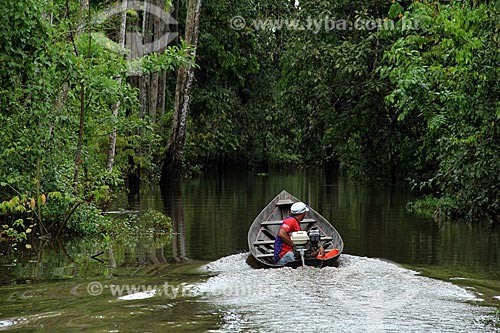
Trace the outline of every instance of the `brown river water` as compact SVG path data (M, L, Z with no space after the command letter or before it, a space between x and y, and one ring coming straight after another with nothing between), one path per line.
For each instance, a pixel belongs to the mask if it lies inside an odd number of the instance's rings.
M266 176L260 176L255 172L237 172L202 175L163 189L155 185L143 186L138 196L119 195L115 202L115 208L143 211L152 208L162 211L174 219L174 235L170 238L164 235L141 235L128 240L111 239L111 251L106 249L96 260L90 257L103 251L102 242L73 239L34 243L32 249L1 255L0 260L0 331L17 332L360 332L500 332L500 239L498 231L484 227L414 216L407 212L407 202L413 198L409 190L380 185L355 183L326 169L314 168L285 172L272 171ZM247 231L254 218L267 203L283 189L304 201L329 220L341 234L345 244L339 267L260 270L251 269L245 262L248 251L246 241Z

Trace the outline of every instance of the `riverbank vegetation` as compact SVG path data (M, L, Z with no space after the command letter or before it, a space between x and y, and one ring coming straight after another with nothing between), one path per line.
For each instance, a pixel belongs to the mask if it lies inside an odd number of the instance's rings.
M392 183L405 182L434 202L437 209L455 218L500 220L500 163L497 157L500 146L499 11L493 2L457 1L302 1L274 0L259 4L248 1L162 1L68 1L0 0L7 21L0 30L0 218L2 234L22 240L35 230L41 237L77 230L89 220L101 223L100 213L109 207L113 192L124 187L135 192L139 181L170 181L182 173L192 173L208 168L234 166L255 168L257 172L268 172L268 168L299 164L324 163L340 168L356 179L384 179ZM167 32L174 34L168 45L159 43ZM163 17L178 19L178 25ZM151 8L161 8L161 16Z

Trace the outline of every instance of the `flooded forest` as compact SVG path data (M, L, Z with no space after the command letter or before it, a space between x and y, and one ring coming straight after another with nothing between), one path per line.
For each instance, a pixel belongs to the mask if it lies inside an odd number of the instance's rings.
M264 2L223 0L48 0L0 1L2 20L0 37L0 331L101 332L284 332L325 331L495 332L500 330L499 238L500 204L500 47L499 7L494 1L344 1L272 0ZM323 216L342 236L344 248L336 267L256 270L245 263L251 247L246 236L255 218L281 190L287 190ZM298 319L292 327L282 326L284 316ZM261 241L264 249L272 250L271 241Z

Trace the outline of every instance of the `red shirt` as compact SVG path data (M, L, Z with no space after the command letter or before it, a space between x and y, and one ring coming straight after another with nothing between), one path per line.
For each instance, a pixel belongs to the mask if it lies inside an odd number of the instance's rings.
M284 220L280 228L280 229L284 229L290 236L293 232L299 231L301 230L299 222L293 217L288 217L288 218ZM282 244L282 248L280 253L279 256L281 258L288 252L293 250L293 247L290 246L283 242Z

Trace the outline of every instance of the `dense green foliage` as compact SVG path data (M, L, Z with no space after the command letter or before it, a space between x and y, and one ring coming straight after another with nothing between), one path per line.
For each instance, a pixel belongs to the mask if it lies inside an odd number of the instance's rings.
M353 177L382 178L395 182L406 180L417 190L440 197L439 206L450 213L471 218L489 217L498 221L500 165L495 157L499 149L499 39L498 10L493 4L427 1L422 2L366 1L360 3L339 0L335 1L300 1L298 8L288 1L272 1L259 6L246 2L206 2L199 62L201 66L193 109L187 164L204 164L239 161L251 165L288 163L338 162ZM229 23L238 14L248 22L243 30L233 29ZM269 18L266 29L253 22ZM314 19L321 25L307 27L307 23ZM362 23L356 28L348 28L357 22Z
M414 33L401 36L386 53L386 65L380 70L394 85L392 92L385 97L388 105L396 109L399 122L410 124L408 131L415 140L411 148L414 153L412 160L416 161L417 172L412 181L420 188L433 191L443 198L442 202L454 214L471 217L488 216L493 219L498 219L500 212L499 189L500 164L497 159L500 143L498 120L500 116L499 50L498 41L500 30L498 23L498 13L492 6L482 5L472 8L459 4L430 6L416 2L405 15L421 23L418 35Z
M124 176L131 170L130 159L134 161L133 168L141 167L145 174L154 174L157 168L153 162L156 153L161 152L160 135L154 130L158 126L149 118L139 113L138 92L128 82L117 80L118 77L126 77L128 63L120 50L112 47L113 42L94 30L98 28L88 23L96 8L84 13L78 3L61 1L40 2L33 0L9 1L1 0L2 16L7 19L0 29L0 125L0 222L3 233L21 240L34 229L41 234L60 234L68 223L76 232L87 233L106 221L99 213L109 204L113 189L123 185ZM142 65L145 70L172 70L178 64L188 60L181 47L171 47L162 55L153 54L144 58ZM110 132L117 130L117 151L113 169L106 167ZM121 106L117 118L112 115L111 109L119 101Z
M229 0L205 0L203 4L195 86L192 95L184 164L188 171L229 164L266 169L267 165L335 163L355 178L383 178L394 182L407 181L417 190L441 199L428 199L452 214L473 219L488 217L496 221L500 215L499 187L500 163L497 158L500 144L499 32L498 9L492 2L430 1L304 1L273 0L263 3ZM127 79L127 63L120 48L106 37L116 38L118 19L109 20L101 27L87 25L93 14L112 2L92 1L90 12L83 11L77 2L55 1L41 3L33 0L1 1L2 14L7 23L0 28L0 174L0 221L5 234L21 239L36 226L40 233L59 233L68 223L73 228L86 219L100 221L99 212L109 204L113 189L121 187L128 174L139 174L143 179L154 178L160 168L172 118L175 83L171 74L166 87L167 111L156 120L143 112L144 104L136 85ZM142 66L147 72L170 71L188 60L185 44L180 43L160 55L154 54L143 59ZM110 132L117 131L115 164L112 169L106 167ZM130 11L131 24L140 26L140 14ZM117 118L110 111L118 101L121 105ZM182 9L178 17L181 34L184 20ZM235 17L244 18L245 26L235 25Z

